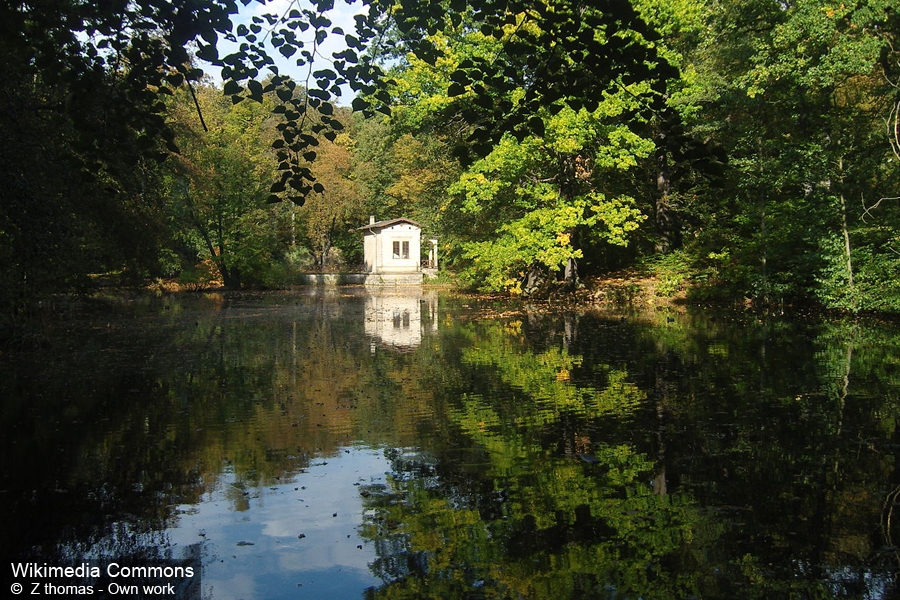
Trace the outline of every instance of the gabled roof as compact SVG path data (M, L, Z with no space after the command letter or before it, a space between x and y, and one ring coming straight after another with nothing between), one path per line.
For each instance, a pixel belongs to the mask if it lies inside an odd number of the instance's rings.
M401 217L399 218L371 223L357 229L357 231L376 230L381 229L400 223L407 223L417 227L421 228L420 224L410 219Z

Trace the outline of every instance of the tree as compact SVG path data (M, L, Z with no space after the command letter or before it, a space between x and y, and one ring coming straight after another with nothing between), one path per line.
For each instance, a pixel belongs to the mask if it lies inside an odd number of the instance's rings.
M682 163L682 170L697 187L678 191L692 202L675 213L689 242L688 251L711 285L704 288L714 296L751 298L760 303L814 298L833 306L853 309L864 305L859 268L873 276L881 267L869 269L863 264L884 264L885 254L871 262L866 255L878 256L887 243L885 225L895 218L883 203L877 214L887 221L876 227L867 209L896 187L886 161L885 144L879 142L890 94L884 76L892 46L896 8L879 0L828 7L819 2L771 3L726 3L721 11L716 4L685 4L674 0L663 3L638 3L642 14L664 35L664 55L681 68L682 78L671 81L668 106L679 114L688 137L723 148L730 159L716 189L709 189L698 178L704 169L694 159ZM673 152L664 164L679 165Z
M166 238L159 185L161 173L154 161L164 140L155 139L160 112L153 93L143 93L152 78L137 65L151 42L140 35L130 47L124 39L129 33L116 29L127 17L116 12L116 3L99 6L77 2L15 2L0 6L0 49L4 57L0 70L4 83L0 99L0 127L6 137L0 155L0 173L5 183L0 194L0 234L4 266L0 280L0 302L7 308L21 309L31 300L50 291L85 289L91 282L90 274L117 270L136 280L159 269L159 251ZM106 40L105 53L83 41L88 34Z
M544 278L548 272L561 272L569 282L575 282L575 262L584 257L585 248L605 244L626 245L630 235L646 217L636 206L627 172L653 151L653 143L634 134L624 125L615 123L615 118L628 108L633 100L629 94L608 96L596 111L562 109L557 115L546 117L545 134L516 141L510 136L487 157L473 165L449 191L459 196L460 210L487 224L482 226L486 239L477 239L466 246L466 257L473 261L473 272L485 289L534 292L535 278Z
M357 183L352 177L352 161L353 141L349 134L341 134L332 142L324 140L317 148L317 157L313 167L313 172L317 182L322 186L321 191L312 195L304 205L300 215L305 227L307 239L313 253L315 268L324 269L332 249L338 241L344 241L348 234L348 230L362 222L361 197ZM350 234L349 246L343 243L346 251L359 246L358 235Z
M269 150L273 134L271 97L263 104L248 103L233 105L213 85L198 86L195 95L179 94L172 108L172 119L177 128L177 140L182 150L173 160L169 186L176 227L192 241L196 252L214 264L227 288L240 288L245 278L257 279L276 247L275 228L265 200L267 183L275 173ZM204 115L204 127L194 118L195 101Z

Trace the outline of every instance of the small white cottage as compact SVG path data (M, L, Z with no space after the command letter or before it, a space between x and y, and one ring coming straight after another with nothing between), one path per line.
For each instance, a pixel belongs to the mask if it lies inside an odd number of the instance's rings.
M421 225L407 218L399 218L376 222L374 217L370 217L369 224L359 229L364 235L364 253L365 269L367 273L378 274L411 273L421 272Z

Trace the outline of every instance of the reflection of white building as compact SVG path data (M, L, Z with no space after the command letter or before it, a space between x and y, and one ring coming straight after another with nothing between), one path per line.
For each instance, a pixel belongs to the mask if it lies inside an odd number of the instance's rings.
M371 293L366 296L365 305L365 333L376 341L395 348L414 348L420 344L426 330L436 331L438 326L437 315L437 296L433 294L424 295L418 294Z

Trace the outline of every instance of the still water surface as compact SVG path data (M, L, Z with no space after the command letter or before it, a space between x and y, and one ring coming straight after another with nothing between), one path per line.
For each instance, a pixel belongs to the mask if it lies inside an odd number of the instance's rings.
M563 313L494 305L432 293L376 294L347 290L275 294L197 295L130 301L60 317L39 350L7 349L0 355L2 544L9 559L59 563L106 556L192 557L202 563L204 598L662 598L896 598L900 565L900 326L869 321L764 319L736 315Z

